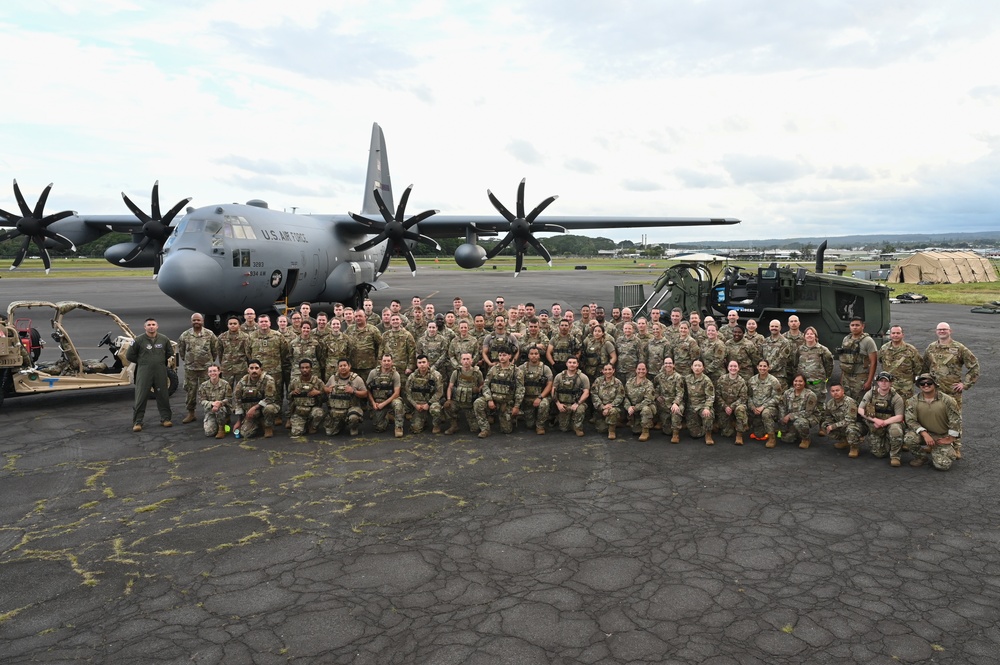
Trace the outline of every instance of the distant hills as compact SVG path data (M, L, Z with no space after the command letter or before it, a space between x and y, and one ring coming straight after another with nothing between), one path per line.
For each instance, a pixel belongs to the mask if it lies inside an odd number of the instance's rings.
M778 239L752 239L729 241L704 241L685 243L671 243L671 247L704 249L711 248L792 248L809 244L817 246L826 239L830 248L868 247L888 244L898 247L902 245L921 246L936 246L966 243L988 245L1000 244L1000 230L961 233L951 232L932 234L921 233L879 234L816 237L802 237Z

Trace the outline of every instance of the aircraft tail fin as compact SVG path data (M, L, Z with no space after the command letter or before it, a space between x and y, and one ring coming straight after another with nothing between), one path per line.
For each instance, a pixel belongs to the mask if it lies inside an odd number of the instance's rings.
M374 189L379 189L382 198L388 208L394 212L394 207L386 148L383 132L377 123L373 123L370 151L362 214L379 214L379 209L373 193Z

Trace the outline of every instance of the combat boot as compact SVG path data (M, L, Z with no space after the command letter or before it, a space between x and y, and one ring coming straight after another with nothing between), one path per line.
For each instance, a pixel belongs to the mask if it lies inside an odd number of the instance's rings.
M478 436L478 438L483 439L489 438L491 434L491 430L481 430Z
M263 437L266 438L272 438L274 433L273 432L273 428L274 427L265 425L264 428L264 433Z
M705 435L705 444L708 445L713 445L715 444L713 436L712 431L708 431Z
M542 435L546 433L545 427L541 424L540 420L536 425L536 426L535 430L537 435Z
M182 421L182 424L187 424L195 421L196 417L194 411L188 411Z
M216 439L221 439L225 438L226 434L225 425L218 425L217 432L215 436Z
M954 448L955 458L953 459L957 460L961 460L962 458L961 448Z
M611 440L615 440L616 438L616 426L613 424L608 426L608 439Z
M849 447L849 443L846 441L838 441L832 446L836 449L840 450L845 449Z
M891 458L890 463L891 467L900 467L901 465L901 460L897 457Z
M775 432L769 432L765 437L766 444L765 445L766 448L774 448L777 442L777 438Z
M851 445L853 446L850 446L850 450L848 456L850 458L857 458L859 455L859 447L855 445Z
M457 422L451 425L445 432L445 434L452 435L458 432L459 427L458 426Z
M441 434L441 430L440 426L436 425L432 427L432 434Z
M650 435L649 428L644 427L637 441L643 442L648 441Z
M584 436L584 432L582 428L575 428L574 431L577 437L582 437Z
M800 450L801 449L805 449L809 448L811 443L810 439L806 438L803 438L799 445Z
M672 430L672 435L670 443L674 444L678 444L680 441L679 437L680 433L679 429Z
M397 423L394 432L395 438L402 438L403 436L403 428L401 423Z
M735 445L744 445L743 433L741 432L737 432L735 436Z

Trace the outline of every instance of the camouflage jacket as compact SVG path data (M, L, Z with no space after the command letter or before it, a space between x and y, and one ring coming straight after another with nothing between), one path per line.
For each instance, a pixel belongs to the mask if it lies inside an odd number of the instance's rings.
M907 400L905 410L905 421L907 429L919 434L925 428L933 435L941 436L946 434L956 437L961 436L962 424L962 417L956 400L938 389L935 400L929 403L920 395L916 395Z
M521 368L511 363L505 368L498 363L488 370L482 389L482 396L489 400L519 405L524 397L524 381L523 372Z
M213 363L218 355L219 350L217 337L213 332L203 327L200 333L196 333L192 327L180 334L178 342L178 353L188 370L206 370L209 365Z
M779 406L779 417L784 417L790 415L794 418L805 418L814 424L818 423L819 418L818 403L818 399L813 391L804 388L801 394L796 395L794 388L789 388L782 394Z
M554 363L564 363L570 357L579 357L581 352L581 345L579 339L571 332L564 336L557 333L549 340L549 346Z
M626 409L631 406L640 409L644 407L655 407L655 390L653 382L647 377L640 383L637 377L631 377L625 384L625 397L624 406Z
M726 343L727 357L727 363L734 360L738 362L740 367L740 374L744 379L748 380L756 374L756 366L760 359L759 350L755 344L744 339L739 342L731 340Z
M372 324L366 324L365 328L360 330L356 324L351 326L347 334L351 340L351 366L357 369L374 368L380 365L378 354L382 344L382 335Z
M675 371L671 373L665 372L658 373L653 381L656 394L657 402L664 406L671 406L673 403L683 407L685 398L685 387L684 376Z
M710 377L703 373L699 378L693 374L685 378L685 389L689 408L695 411L700 411L706 409L714 409L715 397L715 387Z
M610 405L616 408L622 408L625 398L625 387L619 379L612 375L610 379L608 379L602 375L593 382L591 390L591 400L596 411L600 412L605 405Z
M287 393L291 408L298 408L320 406L324 402L325 396L323 389L325 384L319 376L313 374L308 381L303 380L301 376L292 379L289 384ZM313 396L307 394L314 390L318 390L320 394Z
M532 348L538 348L541 360L545 360L549 340L548 336L541 332L536 336L532 337L526 334L518 339L518 344L520 351L519 361L522 365L528 362L528 351Z
M211 410L211 403L217 401L221 401L225 402L227 406L230 405L233 395L232 388L228 381L220 378L217 384L213 384L210 380L206 380L200 384L197 394L198 400L206 411Z
M449 385L450 398L465 407L470 407L482 390L484 379L479 367L473 366L468 374L464 373L461 368L453 371L450 378Z
M671 348L667 339L661 336L660 338L653 337L646 345L646 359L647 367L650 377L654 376L661 371L664 359L671 356Z
M857 411L857 404L853 398L846 396L838 402L831 398L824 405L824 411L821 424L822 428L831 427L835 429L842 429L857 423L858 414Z
M448 351L448 355L451 367L455 370L461 369L461 354L468 353L472 354L473 367L482 361L481 351L483 342L470 333L467 337L463 338L460 335L449 343Z
M441 375L438 371L431 369L424 375L418 370L409 375L406 382L405 393L406 400L412 405L440 403L444 392L445 385Z
M931 343L924 352L924 370L932 374L936 381L939 389L949 394L952 392L952 385L959 382L963 382L965 390L971 388L978 380L980 373L980 366L977 358L966 346L954 340L944 346L936 341ZM966 373L963 379L963 366Z
M715 341L707 339L704 344L700 344L701 354L701 359L704 365L706 374L715 379L726 373L727 355L726 344L716 337Z
M722 407L729 407L734 409L740 405L746 406L748 399L748 389L746 381L742 376L738 375L734 379L727 373L718 379L716 386L716 392L717 400Z
M256 404L267 406L275 403L276 395L275 379L269 374L264 371L256 382L248 375L241 377L233 391L233 405L235 414L242 415L250 408Z
M370 372L366 382L371 398L376 403L380 403L388 399L394 394L397 389L401 389L401 379L398 371L394 369L390 372L384 372L379 368L375 368Z
M883 370L889 372L894 378L893 387L908 397L912 394L915 377L923 372L923 358L915 346L904 341L899 347L894 347L891 342L884 343L877 354Z
M416 344L416 355L426 355L430 364L431 368L443 373L451 372L451 364L448 355L449 342L446 337L440 334L433 335L425 334L417 339Z
M541 395L545 389L553 380L552 368L540 362L533 367L529 362L521 366L524 383L524 395L525 399L533 399Z
M332 388L331 392L326 396L331 410L337 412L344 412L353 407L361 407L361 399L357 395L357 391L367 391L367 386L359 375L352 371L345 377L341 377L338 372L328 379L326 386ZM346 392L346 386L351 385L355 392L351 393Z
M390 329L382 334L380 349L378 355L379 361L382 356L387 354L391 356L396 367L406 371L412 372L416 370L416 343L412 334L404 328L396 331Z
M251 358L260 361L264 372L280 378L283 368L289 365L288 345L285 339L281 334L274 330L263 331L259 329L251 335Z
M646 361L645 352L641 339L634 334L630 339L623 335L616 339L617 357L617 363L616 368L619 373L626 375L630 375L634 373L638 363Z
M245 372L250 358L251 347L249 334L240 331L232 332L228 331L218 336L218 357L222 372L228 375Z
M599 374L604 365L611 361L612 355L616 353L614 343L609 337L605 337L600 341L591 336L586 339L582 345L581 366L588 375L594 374L595 375Z
M780 377L785 377L793 368L794 361L792 344L784 337L780 335L777 337L766 337L762 346L762 357L768 361L770 368L770 373Z
M759 374L752 377L748 383L748 408L777 408L779 404L781 394L780 387L780 382L772 375L768 374L763 380Z
M323 341L325 347L323 352L324 364L326 371L325 377L332 376L336 371L339 360L344 358L351 360L352 356L353 344L351 338L343 332L335 333L331 332Z
M294 373L299 372L298 368L299 362L303 359L311 360L313 369L315 375L319 375L324 363L325 358L323 358L325 349L320 341L310 336L307 340L300 337L296 338L289 344L290 364Z
M829 379L833 371L833 356L829 349L818 343L813 346L804 345L799 348L796 359L795 372L803 375L809 385L816 385L824 383Z
M697 341L693 337L689 337L682 339L679 336L671 348L672 357L675 365L675 371L686 376L692 374L691 364L696 360L700 359L700 349Z
M579 371L572 375L568 371L564 371L557 374L553 380L553 399L565 405L570 405L574 402L579 402L584 395L584 391L589 393L590 387L590 383L589 379L583 372Z

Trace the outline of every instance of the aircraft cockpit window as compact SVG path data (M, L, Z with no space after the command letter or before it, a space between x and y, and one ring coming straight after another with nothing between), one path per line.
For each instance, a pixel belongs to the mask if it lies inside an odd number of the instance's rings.
M205 224L205 220L201 219L189 219L186 227L183 232L186 233L201 233L204 229Z
M241 216L225 216L227 228L227 237L239 239L248 239L252 240L256 238L253 228L245 218ZM231 225L231 231L228 229Z
M212 219L210 220L206 220L204 229L206 233L213 234L217 234L223 228L223 224L218 220Z

